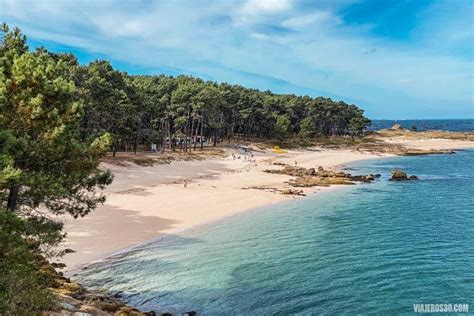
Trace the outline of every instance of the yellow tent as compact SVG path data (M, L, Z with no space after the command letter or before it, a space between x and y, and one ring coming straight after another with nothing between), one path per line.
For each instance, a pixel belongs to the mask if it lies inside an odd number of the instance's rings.
M275 153L279 154L286 153L287 153L287 151L282 149L278 146L274 146L272 151Z

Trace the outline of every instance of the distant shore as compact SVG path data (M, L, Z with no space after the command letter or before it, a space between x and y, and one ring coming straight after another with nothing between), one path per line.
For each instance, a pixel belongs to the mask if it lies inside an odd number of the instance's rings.
M322 167L332 170L338 170L342 165L357 161L393 156L389 151L365 150L358 148L330 149L318 147L301 150L289 150L284 153L275 153L271 150L254 151L247 161L242 153L230 148L223 149L221 156L189 161L174 161L168 164L161 164L150 166L142 166L129 162L112 165L108 159L101 167L111 169L115 176L115 182L106 189L107 199L106 203L84 218L75 219L65 218L65 229L68 234L66 247L71 248L77 252L66 254L61 260L67 264L67 270L72 270L77 267L105 257L119 251L158 237L177 234L181 231L200 224L212 222L239 212L265 205L300 198L299 196L279 194L276 190L284 190L291 187L287 182L293 177L285 175L264 173L265 169L276 168L274 162L310 168ZM416 151L450 150L468 148L474 148L474 142L455 139L418 139L396 136L385 137L384 141L387 146L397 145ZM305 194L327 191L330 187L301 188ZM160 157L160 154L147 154L147 157ZM244 189L258 187L261 189Z

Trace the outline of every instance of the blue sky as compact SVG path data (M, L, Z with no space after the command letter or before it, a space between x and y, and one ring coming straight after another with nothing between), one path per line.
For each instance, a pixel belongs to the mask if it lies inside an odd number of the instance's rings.
M33 0L0 0L0 20L21 28L29 38L30 47L44 46L53 51L73 51L84 64L98 58L111 60L115 67L133 74L188 74L220 82L225 81L276 92L326 96L360 105L370 118L474 118L474 9L472 0L451 0L439 1L417 0L214 0L142 0L132 1L110 0L97 1Z

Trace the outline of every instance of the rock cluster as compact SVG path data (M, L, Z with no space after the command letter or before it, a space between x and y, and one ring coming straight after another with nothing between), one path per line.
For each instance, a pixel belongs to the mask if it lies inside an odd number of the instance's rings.
M391 171L391 176L390 180L396 181L413 180L418 180L418 177L415 175L407 176L406 172L403 171L398 169L395 169Z
M418 156L423 155L442 154L453 154L456 152L453 150L446 150L442 149L438 150L434 149L427 150L411 149L404 149L397 153L398 154L404 156Z
M276 174L282 174L296 177L288 182L291 186L298 187L328 186L337 184L344 185L351 185L357 182L370 182L376 180L374 179L381 176L379 175L352 175L348 173L326 170L321 166L317 168L317 172L315 168L307 168L292 166L287 164L281 169L270 169L264 170L264 172Z
M303 190L289 188L285 189L279 189L274 187L270 187L262 185L263 186L252 186L241 188L244 190L252 189L261 190L278 193L285 195L292 195L305 196Z
M154 316L163 315L172 316L169 313L159 314L153 311L146 312L142 312L137 309L131 307L122 302L119 297L109 295L99 292L87 290L80 285L72 281L61 273L56 271L56 268L61 268L65 265L61 263L50 263L45 259L41 257L39 261L41 271L45 274L49 286L55 295L56 305L56 309L42 312L42 316L73 316L77 315L86 316L106 315L123 316ZM193 311L184 314L189 315L195 315L197 314Z
M294 195L305 196L303 190L293 189L290 188L286 189L280 190L280 193L284 195Z

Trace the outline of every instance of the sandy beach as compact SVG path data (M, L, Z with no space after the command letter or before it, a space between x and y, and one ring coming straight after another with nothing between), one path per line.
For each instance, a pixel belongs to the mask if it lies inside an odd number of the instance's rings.
M292 150L282 154L276 154L269 150L262 152L255 152L251 162L232 158L234 150L226 149L227 156L223 158L211 158L202 160L180 161L151 166L141 166L131 163L119 165L102 163L102 168L110 169L115 175L114 183L106 189L107 199L106 203L87 216L79 219L65 218L65 229L68 234L65 246L76 251L66 255L61 260L67 264L66 270L103 258L120 250L163 235L176 234L187 228L212 221L253 208L282 201L300 198L299 196L285 195L270 190L243 189L253 186L264 186L270 188L284 189L290 187L286 182L292 177L284 175L263 173L262 170L276 168L274 161L308 168L321 166L327 169L337 170L341 166L355 161L380 158L393 155L366 152L357 150L313 148L305 150ZM474 142L444 139L429 139L405 140L401 138L389 138L386 143L397 143L409 148L426 150L455 149L474 147ZM305 194L320 193L331 188L321 187L303 188Z

